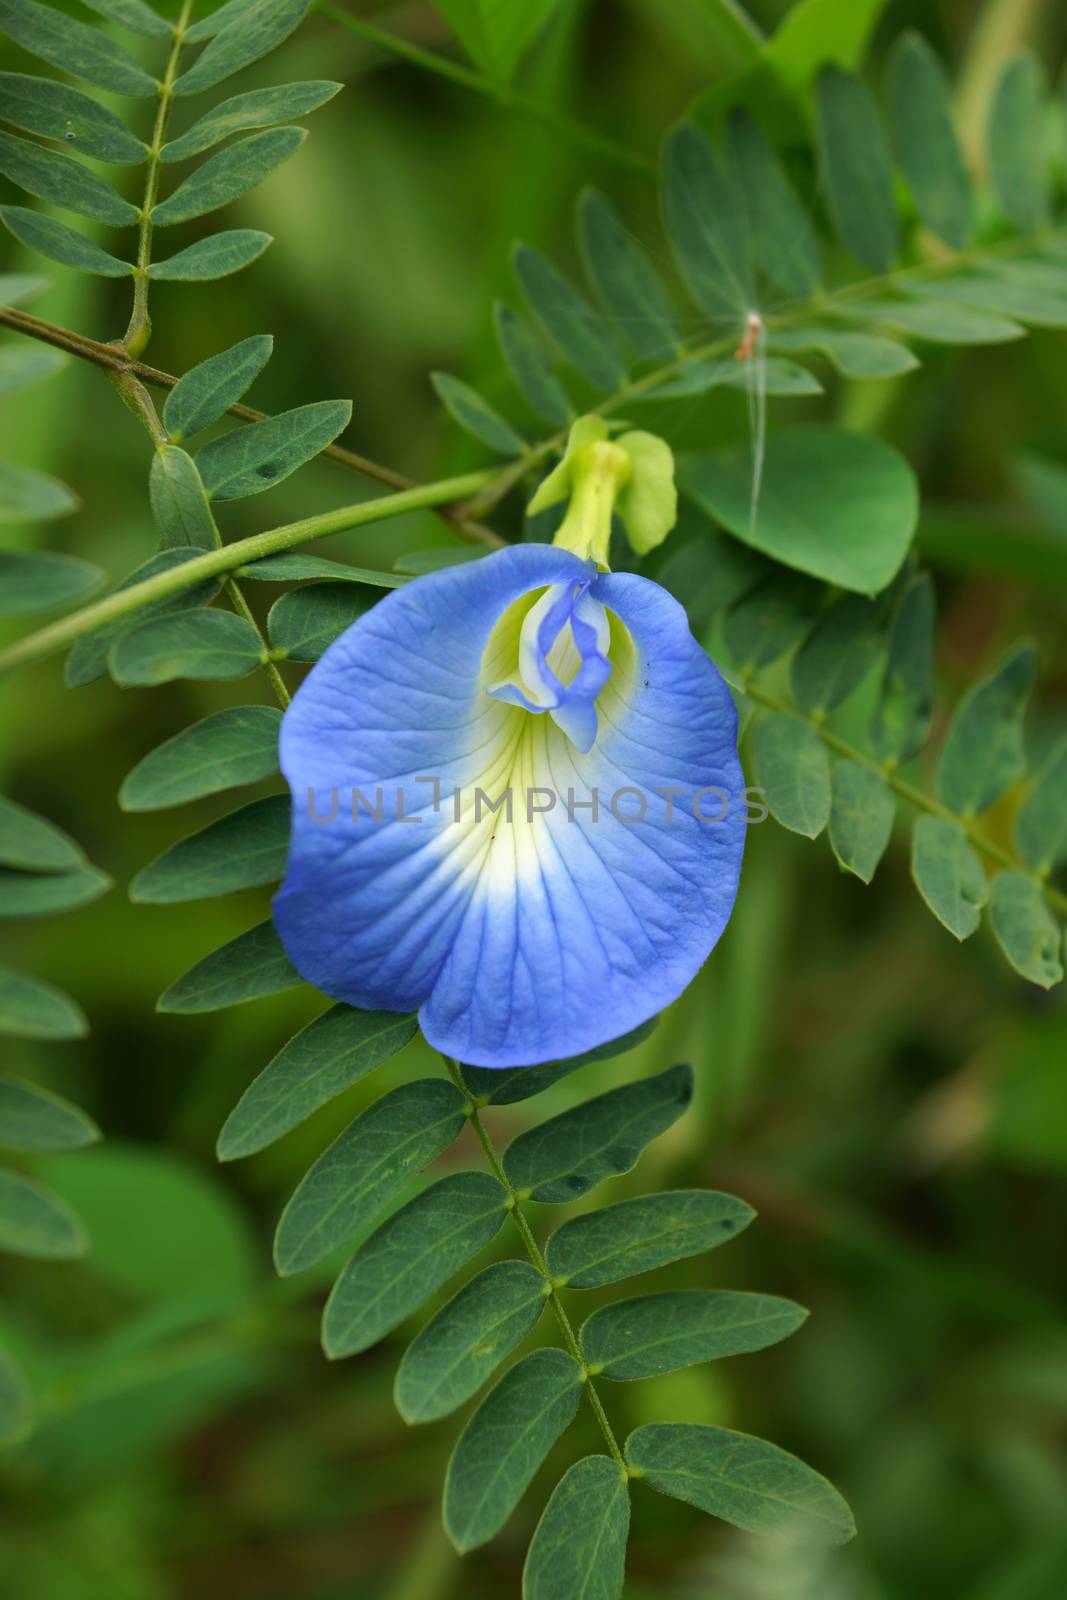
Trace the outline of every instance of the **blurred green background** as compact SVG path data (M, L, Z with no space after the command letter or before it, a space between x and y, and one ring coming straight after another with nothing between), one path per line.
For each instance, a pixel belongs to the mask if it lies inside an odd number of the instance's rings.
M773 1438L829 1475L854 1505L861 1539L807 1565L650 1493L635 1495L628 1600L1058 1600L1067 1593L1067 1339L1062 1322L1067 1151L1067 1018L1061 991L1046 995L1011 974L985 929L960 948L917 901L902 845L891 849L871 889L838 873L828 852L769 825L751 831L736 914L709 966L644 1046L488 1119L500 1139L594 1091L684 1058L698 1070L691 1112L592 1204L666 1186L716 1186L742 1195L761 1215L741 1240L638 1287L727 1285L789 1295L813 1310L807 1327L780 1348L643 1384L609 1386L621 1431L653 1419L718 1422ZM316 1345L323 1275L277 1284L268 1247L277 1212L309 1162L380 1086L359 1085L269 1152L220 1172L212 1154L218 1126L247 1083L314 1008L303 991L201 1019L154 1016L155 996L196 958L267 914L265 890L184 907L130 907L123 886L168 843L231 807L229 796L172 814L121 815L114 799L121 778L148 749L201 715L250 698L249 684L118 691L107 679L68 693L56 662L0 684L0 786L73 832L118 888L87 910L4 933L17 963L73 992L92 1017L93 1037L76 1045L7 1044L5 1065L84 1104L105 1130L103 1146L40 1166L87 1221L95 1250L83 1264L2 1263L0 1324L43 1398L35 1437L0 1457L0 1594L13 1600L488 1600L516 1594L529 1532L560 1469L597 1441L584 1410L501 1537L461 1563L440 1532L439 1491L455 1422L406 1430L390 1401L404 1330L362 1357L329 1368ZM345 81L298 156L229 213L228 225L266 228L278 241L254 269L210 286L160 284L149 361L176 373L250 333L275 332L276 355L250 398L265 410L351 395L351 446L420 480L482 461L442 416L426 374L443 366L496 395L503 391L489 321L494 298L514 298L507 253L519 236L570 262L573 199L587 180L611 194L655 260L664 256L652 187L523 116L387 56L316 13L277 57L247 71L239 87L316 76ZM1020 632L1039 640L1043 679L1030 731L1038 746L1067 725L1067 340L1047 333L987 351L925 352L923 371L896 386L829 385L823 415L888 432L920 473L925 504L919 546L939 582L941 714ZM562 6L520 74L525 90L646 155L696 94L737 67L717 7L700 0L575 0ZM83 507L46 538L121 574L151 553L146 437L98 373L71 362L60 376L0 411L4 458L55 473L76 487ZM871 54L873 70L902 26L920 25L980 105L993 69L1025 41L1058 73L1067 37L1067 13L1053 1L899 0L886 6ZM228 539L376 491L320 461L270 493L228 509ZM56 269L35 313L103 339L122 332L128 290ZM446 535L429 515L337 538L324 553L381 567ZM744 398L715 396L654 413L674 442L744 435ZM460 59L444 24L427 3L359 7L395 33ZM436 1068L419 1042L389 1065L390 1084ZM769 29L789 6L754 0L749 10ZM39 271L9 239L0 265ZM465 1136L442 1169L477 1159ZM34 70L14 47L0 47L5 68Z

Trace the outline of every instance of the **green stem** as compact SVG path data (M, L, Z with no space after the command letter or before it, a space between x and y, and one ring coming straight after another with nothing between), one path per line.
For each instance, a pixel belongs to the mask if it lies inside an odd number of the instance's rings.
M236 579L230 577L225 584L227 596L236 612L256 631L263 647L265 659L263 664L275 695L282 709L287 709L292 698L276 664L276 658L271 654L268 640L253 613Z
M464 1083L457 1062L443 1055L447 1072L452 1082L466 1098L468 1118L478 1138L493 1174L506 1191L508 1209L521 1237L529 1259L545 1280L547 1295L551 1302L567 1348L581 1369L585 1391L611 1454L623 1472L629 1477L629 1470L587 1366L575 1331L561 1299L559 1288L553 1279L536 1238L521 1208L521 1196L511 1183L482 1120L477 1100L471 1096Z

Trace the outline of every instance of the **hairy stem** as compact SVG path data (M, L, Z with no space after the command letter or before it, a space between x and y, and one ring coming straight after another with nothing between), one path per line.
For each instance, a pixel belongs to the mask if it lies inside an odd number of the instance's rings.
M273 690L281 708L285 710L290 704L292 698L277 666L275 661L269 654L269 642L254 615L237 581L232 577L227 580L225 587L226 593L235 612L254 628L260 640L267 658L263 663Z

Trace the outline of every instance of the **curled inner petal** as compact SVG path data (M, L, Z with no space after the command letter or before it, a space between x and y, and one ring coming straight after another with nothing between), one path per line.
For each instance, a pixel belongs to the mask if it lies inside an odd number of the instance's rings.
M489 687L488 692L493 698L535 714L548 712L552 719L583 754L593 747L597 732L596 700L611 674L611 630L604 606L588 594L592 577L550 585L525 613L519 633L517 671Z

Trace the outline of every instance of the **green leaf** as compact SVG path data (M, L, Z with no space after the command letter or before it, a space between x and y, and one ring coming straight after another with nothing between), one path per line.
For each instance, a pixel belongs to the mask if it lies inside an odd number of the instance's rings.
M547 257L525 245L516 245L513 257L515 275L530 311L550 341L594 390L611 391L619 387L625 376L625 369L618 349L605 328L604 319L573 286Z
M728 607L723 626L723 639L732 658L742 671L769 665L795 646L806 635L818 612L821 596L817 587L809 580L787 572L773 572L770 576L746 592Z
M137 223L139 216L137 208L120 197L113 188L79 162L35 142L0 132L0 173L31 194L88 217L119 226Z
M88 7L102 16L134 32L153 38L169 40L172 36L172 26L141 0L82 0Z
M320 578L364 584L390 589L400 587L408 580L395 573L357 567L297 551L263 558L238 570L240 576L262 581L282 583L296 580Z
M9 616L29 614L65 604L82 597L98 586L105 576L101 569L80 558L39 551L0 551L0 615ZM3 481L0 477L0 501L2 501ZM75 509L73 500L68 509Z
M35 347L5 346L0 349L0 398L4 398L49 377L66 365L66 359L60 351L45 347Z
M748 363L740 364L732 359L708 361L687 361L671 376L642 392L643 401L671 399L687 395L705 394L718 387L728 387L754 394L757 382L765 397L783 396L787 397L823 394L822 386L809 371L793 361L772 357L764 359L757 378L754 367Z
M362 1011L337 1003L290 1039L247 1089L221 1130L216 1151L219 1161L237 1160L269 1146L312 1115L314 1111L366 1076L406 1046L417 1035L417 1017L390 1012Z
M431 372L431 381L436 393L453 419L458 425L492 450L507 456L521 455L525 448L525 442L510 424L502 417L472 388L461 380L445 372Z
M85 1147L99 1139L100 1131L90 1117L64 1098L18 1078L0 1077L0 1148L24 1152L68 1151Z
M907 584L898 603L891 627L889 644L876 707L868 730L872 748L882 761L896 764L916 754L926 742L933 716L933 646L936 602L932 580L928 574L919 574Z
M916 820L913 835L911 870L913 879L928 907L943 925L961 941L971 935L979 925L981 909L988 899L988 886L981 863L961 828L949 821L935 816L923 815Z
M137 97L153 96L157 89L157 81L142 70L124 48L98 30L33 0L0 0L0 29L24 49L82 80L117 93Z
M803 710L822 715L836 708L856 689L873 663L881 642L882 606L860 596L846 595L829 606L822 612L790 664L790 683L794 700Z
M493 309L497 338L501 353L520 392L534 412L548 423L567 426L574 415L573 408L551 365L538 337L523 318L505 303L497 301Z
M134 272L132 265L111 255L93 241L58 220L24 208L15 206L0 206L0 217L13 235L29 247L60 263L100 276L109 277L124 277Z
M85 862L84 853L76 842L55 825L11 800L0 796L0 864L34 872L62 872L77 868Z
M744 200L730 171L718 159L702 130L684 123L669 135L664 149L662 199L666 228L680 274L694 301L713 319L732 317L742 326L755 303L749 248L748 220Z
M330 1359L339 1359L369 1348L413 1312L495 1236L506 1218L505 1192L496 1179L483 1172L463 1171L438 1180L386 1220L357 1251L336 1282L323 1316L323 1348Z
M1023 716L1036 674L1037 654L1034 645L1025 643L1012 649L990 676L971 688L961 701L952 720L939 758L936 775L938 792L948 807L966 818L974 817L996 802L1027 767L1023 736Z
M78 508L80 502L70 489L58 480L42 473L0 462L0 522L43 521L69 514ZM44 577L45 562L75 561L83 573L90 565L71 558L26 552L1 552L0 559L5 575L14 571L20 564L32 573L36 589L38 580ZM12 596L5 592L0 598L0 614L19 614L10 609L13 603L23 609L43 609L40 605L25 606L19 604L25 592L20 582ZM64 587L58 566L53 566L50 575L57 589ZM64 580L73 580L75 568L69 565L64 572ZM27 568L27 563L37 563L36 569ZM60 602L49 599L48 606Z
M38 1259L70 1260L85 1255L88 1243L83 1229L77 1218L51 1190L19 1174L0 1168L0 1251Z
M553 11L559 9L560 0L523 0L523 4L515 5L509 0L434 0L435 5L473 60L490 76L504 82L510 80L521 58L543 27Z
M309 584L283 594L273 605L268 615L268 632L272 648L293 661L317 661L329 646L369 609L378 596L346 581Z
M887 586L900 568L914 535L918 510L917 486L910 467L897 452L877 438L822 426L785 431L772 437L768 443L757 516L752 517L752 463L747 445L728 454L689 456L679 464L682 489L731 533L789 567L853 591L873 595Z
M210 825L171 846L160 857L137 873L129 887L130 899L139 903L170 904L213 897L277 881L283 875L288 846L291 804L288 795L272 795L252 802L215 820Z
M282 713L274 707L251 705L231 708L215 713L172 737L145 756L126 777L119 791L119 804L127 811L158 810L271 776L278 771L278 738Z
M146 159L147 147L132 134L115 114L75 88L50 79L19 73L0 72L0 117L25 131L64 142L71 149L96 159L122 165L138 165Z
M219 538L199 473L192 457L175 445L158 445L152 461L149 479L149 496L152 515L164 549L209 549L217 546Z
M610 314L617 320L626 339L640 356L664 360L680 351L681 341L675 317L659 277L610 202L595 189L586 189L580 197L578 215L579 243L586 274Z
M88 1031L88 1024L80 1007L68 996L44 981L0 965L0 1034L12 1037L47 1040L66 1040L84 1037Z
M1034 233L1047 224L1049 213L1049 168L1045 132L1045 87L1042 69L1031 54L1020 55L1005 66L998 81L991 106L989 126L989 160L993 186L1005 215L1022 233Z
M816 91L818 147L821 171L830 213L846 249L862 264L878 275L887 273L896 259L899 243L890 154L878 108L870 89L855 76L834 66L826 66L819 74Z
M268 919L246 931L203 958L171 985L157 1001L157 1011L173 1013L201 1013L220 1009L298 986L304 980L289 961L272 922Z
M504 1526L554 1443L573 1420L581 1392L581 1370L572 1356L558 1348L535 1350L504 1375L473 1414L460 1435L448 1465L444 1493L444 1523L447 1534L460 1554L487 1543Z
M205 281L217 279L237 272L258 258L273 241L272 236L259 230L237 229L224 231L197 241L169 258L153 262L147 275L154 280L179 281Z
M317 455L341 433L351 419L351 401L337 400L308 404L267 419L235 429L205 446L198 456L198 466L209 495L222 501L246 497L268 490Z
M744 198L752 249L759 269L776 289L787 296L807 298L817 290L820 274L819 246L808 212L787 177L772 146L747 112L739 108L733 112L727 125L725 152Z
M296 29L310 8L311 0L256 0L253 4L241 6L240 11L216 33L192 67L178 78L174 86L174 94L180 97L199 93L221 81L270 52Z
M0 918L34 917L70 911L92 903L112 887L112 880L99 869L86 864L73 870L40 874L0 869Z
M866 326L873 320L930 343L950 345L985 345L1012 341L1025 336L1025 329L1017 322L988 310L980 310L972 306L946 303L927 296L923 297L868 299L850 309L844 301L833 308L840 315L858 318Z
M528 1262L509 1260L488 1266L454 1295L417 1336L404 1355L395 1377L394 1398L398 1411L408 1424L431 1422L452 1413L469 1398L536 1324L546 1303L547 1285L543 1276Z
M30 1433L33 1421L31 1398L22 1373L4 1349L0 1346L0 1444L10 1444L20 1441Z
M691 502L684 502L681 509L681 523L699 524L696 536L678 544L651 575L687 609L693 633L698 635L718 612L734 604L754 588L771 567L770 563L731 538L712 529L708 520Z
M590 1289L609 1284L709 1250L731 1239L749 1225L755 1214L750 1206L733 1196L710 1190L683 1190L625 1200L567 1221L548 1238L545 1258L553 1279L573 1289Z
M239 21L255 6L259 5L259 0L225 0L216 9L187 28L185 37L188 44L200 43L215 36L225 28Z
M932 279L922 285L923 297L942 303L1000 315L1033 326L1060 329L1067 328L1067 298L1060 275L1051 283L1042 271L1032 274L1025 271L1027 263L1015 262L957 274L940 280ZM900 287L910 287L905 281Z
M274 1240L274 1262L279 1275L286 1276L310 1267L368 1226L410 1185L414 1177L457 1138L466 1123L466 1097L451 1083L437 1077L402 1084L364 1110L334 1141L306 1173L281 1214Z
M699 1363L762 1349L793 1334L807 1318L807 1311L792 1301L769 1295L723 1290L690 1290L646 1295L604 1306L593 1312L581 1328L579 1338L584 1358L594 1374L617 1380L632 1380L663 1375Z
M344 85L332 81L311 80L303 82L266 87L231 97L205 114L179 137L171 140L161 148L161 160L166 163L181 161L200 153L233 134L246 129L272 126L313 111L334 97Z
M177 442L206 428L221 417L241 398L270 359L273 349L273 336L259 335L248 338L197 365L183 376L167 396L163 408L163 423L173 441Z
M647 1145L676 1121L692 1100L693 1080L691 1068L682 1064L657 1075L617 1088L580 1104L517 1136L504 1153L503 1166L509 1180L516 1189L542 1203L566 1203L579 1197L607 1177L630 1171Z
M523 1600L562 1600L563 1596L581 1596L583 1600L621 1600L630 1514L628 1482L616 1462L605 1456L588 1456L572 1465L557 1485L536 1528L526 1558L523 1576Z
M832 776L832 800L829 824L830 844L841 866L869 884L889 842L895 813L895 798L883 776L870 768L850 761L841 761L834 766Z
M672 1423L639 1427L626 1442L625 1459L653 1489L686 1502L750 1533L779 1534L833 1544L846 1543L856 1532L850 1509L830 1483L799 1459L767 1441L727 1429L694 1424Z
M461 1076L470 1094L484 1104L502 1105L516 1103L539 1094L576 1070L592 1062L612 1059L625 1053L649 1037L659 1020L653 1017L628 1033L584 1053L558 1061L527 1067L492 1069L460 1064Z
M889 109L896 153L924 224L954 250L963 250L971 237L974 219L974 200L970 179L965 167L953 120L950 85L941 61L922 36L911 29L897 39L889 55Z
M825 828L830 817L831 801L830 763L826 747L813 727L790 714L776 712L758 720L754 735L754 747L758 779L770 812L783 827L813 839Z
M990 917L994 933L1011 966L1026 979L1047 989L1064 979L1064 972L1061 957L1063 946L1063 932L1049 911L1040 883L1029 875L1015 871L1003 871L993 878L990 895Z
M6 307L19 305L39 295L48 287L49 280L33 274L15 273L0 273L0 306Z
M208 159L181 184L166 200L153 208L152 223L162 226L185 222L219 208L255 187L289 158L306 138L306 131L300 128L282 127L251 135Z
M1055 747L1017 816L1015 824L1015 841L1021 856L1040 872L1045 873L1058 868L1067 857L1067 738Z
M829 325L807 324L793 329L776 329L770 334L771 347L778 350L815 351L824 356L843 377L863 380L874 380L900 376L916 369L921 364L909 349L896 341L866 333L856 333Z
M116 682L125 686L157 685L179 678L228 680L246 676L263 662L263 646L257 630L242 617L229 612L204 609L158 618L123 634L109 650L108 667Z

